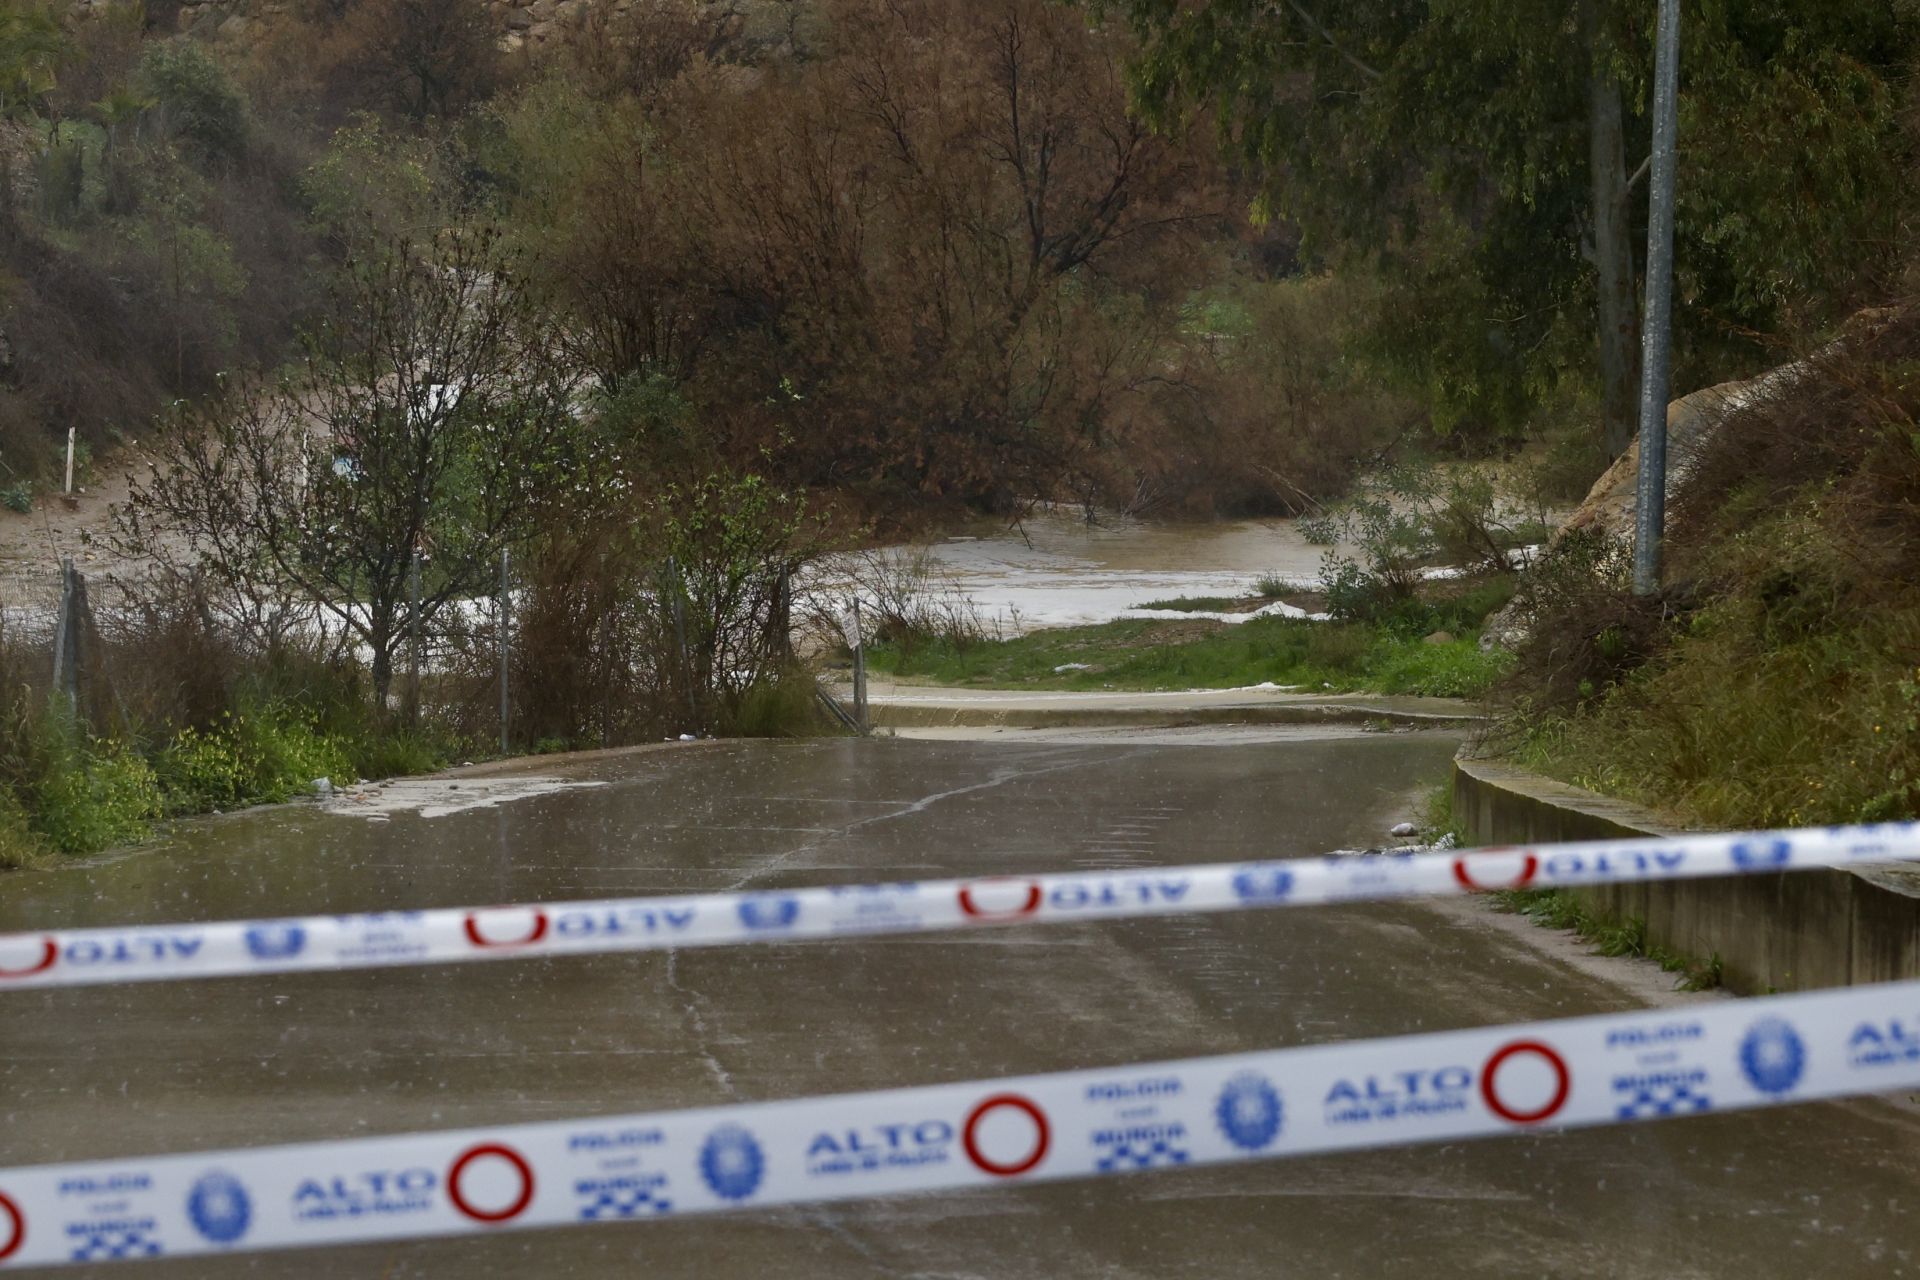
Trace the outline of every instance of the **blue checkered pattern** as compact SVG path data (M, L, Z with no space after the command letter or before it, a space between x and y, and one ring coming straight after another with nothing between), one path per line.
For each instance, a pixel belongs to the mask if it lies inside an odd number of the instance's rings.
M1179 1165L1188 1162L1189 1152L1163 1138L1146 1143L1118 1141L1103 1145L1106 1149L1096 1162L1097 1171L1107 1172L1119 1169L1144 1169L1158 1165Z
M1711 1098L1684 1079L1655 1078L1616 1082L1614 1091L1622 1097L1616 1108L1616 1118L1621 1120L1694 1114L1711 1110Z
M590 1221L659 1216L670 1213L673 1207L670 1199L653 1189L639 1187L623 1186L601 1188L583 1206L580 1213L581 1219Z
M69 1258L76 1262L103 1261L159 1257L163 1252L161 1244L149 1236L143 1227L116 1227L74 1228L69 1232L78 1238Z

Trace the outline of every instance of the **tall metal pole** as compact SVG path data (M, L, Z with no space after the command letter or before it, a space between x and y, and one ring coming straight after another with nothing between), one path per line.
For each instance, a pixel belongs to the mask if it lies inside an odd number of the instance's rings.
M1679 0L1659 0L1654 93L1650 207L1643 332L1643 383L1641 391L1633 590L1637 596L1653 595L1660 586L1665 507L1667 458L1666 417L1670 394L1670 368L1679 42Z
M855 596L852 602L856 641L853 651L853 689L854 715L860 734L870 733L870 727L867 698L867 678L864 629L860 615L859 599Z
M497 636L499 679L499 718L500 746L503 756L509 752L510 700L509 676L510 658L510 554L508 549L503 547L500 553L500 576L497 603Z

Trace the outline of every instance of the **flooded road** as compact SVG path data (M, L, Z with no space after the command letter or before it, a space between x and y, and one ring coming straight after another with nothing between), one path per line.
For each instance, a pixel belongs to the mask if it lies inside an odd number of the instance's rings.
M688 1107L1267 1048L1631 1008L1644 999L1595 968L1552 959L1470 907L1387 904L832 942L0 994L0 1166ZM0 930L1221 861L1374 844L1448 764L1457 735L1278 727L1240 732L715 744L531 764L523 772L605 785L553 791L519 784L520 798L462 808L454 792L487 792L489 772L360 813L284 807L187 825L166 845L92 867L0 877ZM1920 1274L1920 1122L1875 1102L1069 1183L477 1238L154 1263L100 1274L164 1277L1043 1277L1892 1276Z

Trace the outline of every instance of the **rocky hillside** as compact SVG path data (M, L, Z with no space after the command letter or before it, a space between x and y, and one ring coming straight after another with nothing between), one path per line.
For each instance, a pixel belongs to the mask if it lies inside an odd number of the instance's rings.
M660 0L460 0L480 8L497 32L500 48L509 53L541 47L587 19L595 7L622 18L637 9L664 7ZM299 0L171 0L163 4L147 4L147 11L165 24L167 9L172 8L171 26L179 32L231 40L259 39L290 18L298 17L306 6ZM686 7L702 11L702 19L734 38L747 35L770 41L790 38L812 7L797 0L694 0ZM84 13L109 7L113 0L75 0L74 7ZM438 6L430 2L419 5L424 14Z

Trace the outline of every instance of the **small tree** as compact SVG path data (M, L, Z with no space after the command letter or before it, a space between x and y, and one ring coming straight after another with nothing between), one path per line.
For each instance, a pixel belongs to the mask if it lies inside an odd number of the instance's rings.
M240 599L280 598L313 605L370 655L375 699L385 706L396 652L405 637L413 555L430 557L417 623L424 629L459 600L489 591L500 550L524 539L541 504L563 481L577 378L559 358L542 317L516 288L512 265L488 229L451 233L428 254L408 241L389 241L342 272L324 322L307 337L308 356L300 368L268 386L229 380L204 402L177 404L155 437L149 474L135 478L121 522L122 541L133 551L176 563L185 558Z
M486 5L467 0L365 0L346 21L365 92L375 101L418 119L452 115L489 95L500 79L499 24Z

